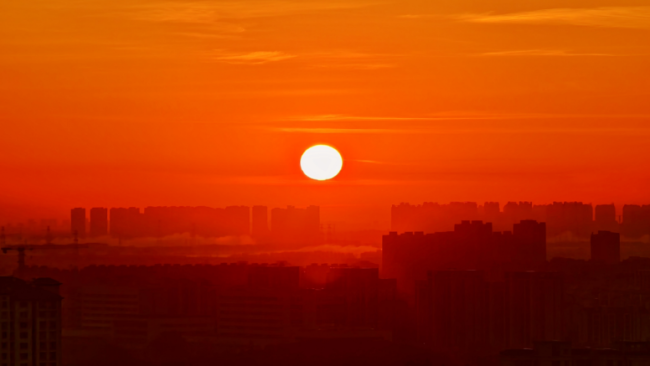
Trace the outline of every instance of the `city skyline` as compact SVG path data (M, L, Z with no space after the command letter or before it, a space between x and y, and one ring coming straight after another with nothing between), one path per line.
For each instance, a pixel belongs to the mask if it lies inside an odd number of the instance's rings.
M0 339L0 366L650 366L650 0L91 0L0 0Z

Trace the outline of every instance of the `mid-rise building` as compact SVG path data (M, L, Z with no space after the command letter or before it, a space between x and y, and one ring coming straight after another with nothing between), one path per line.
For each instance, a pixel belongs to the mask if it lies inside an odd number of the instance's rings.
M616 264L620 262L620 234L607 231L600 231L596 234L592 234L590 243L591 249L591 261L596 263L607 264Z
M482 271L466 270L439 270L429 272L427 281L418 281L415 309L417 341L440 352L488 352L501 350L507 347L531 347L534 340L547 339L562 339L565 335L565 308L562 279L557 273L531 272L506 272L505 277L495 280Z
M621 226L622 234L627 237L638 238L650 234L650 205L624 205L623 210L623 221Z
M90 228L89 233L91 237L97 237L104 236L108 235L108 210L105 208L92 208L90 211Z
M606 205L597 205L595 208L594 230L613 231L617 231L619 227L619 224L616 218L616 209L614 204L610 204Z
M526 272L514 272L506 273L505 280L506 330L508 338L507 343L510 347L531 347L536 340L547 340L564 339L565 335L566 319L564 293L564 282L561 273L528 271Z
M258 240L263 240L269 237L268 213L268 210L266 206L253 206L252 211L252 237Z
M429 234L408 232L400 234L392 232L382 238L382 278L396 278L400 290L413 293L415 281L427 279L427 272L449 268L464 269L478 269L492 266L496 264L509 266L511 270L531 270L539 268L546 262L546 228L544 223L539 223L533 220L526 220L514 225L514 232L493 232L491 223L479 221L465 221L455 225L454 231Z
M534 265L538 265L543 263L547 260L546 247L546 223L539 223L534 220L524 220L519 223L513 225L513 239L516 246L516 256L519 260L528 262Z
M321 239L320 224L320 208L317 206L310 206L304 209L295 208L293 205L286 208L274 208L271 213L271 232L274 241L278 243L299 245L302 244L313 244L317 242Z
M646 365L650 363L650 342L632 342L619 340L605 348L572 348L571 342L558 340L549 340L545 341L535 341L533 348L510 349L500 352L499 359L501 366L542 366L589 365L598 366L621 365Z
M85 208L73 208L71 211L71 234L81 237L85 236L86 232L86 212Z

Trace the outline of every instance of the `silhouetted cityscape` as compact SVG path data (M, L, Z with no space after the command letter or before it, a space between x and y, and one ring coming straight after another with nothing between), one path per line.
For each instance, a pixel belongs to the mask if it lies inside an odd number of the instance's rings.
M321 223L319 206L278 208L234 206L221 209L202 207L94 208L71 208L68 229L56 225L56 220L41 220L41 227L34 231L34 223L7 225L2 230L3 307L2 365L92 365L99 359L126 365L206 365L216 359L227 364L261 364L271 358L288 365L299 364L307 352L328 352L327 362L341 362L356 351L364 361L378 364L535 366L544 361L560 365L593 365L605 361L613 365L650 364L650 253L647 240L650 229L650 206L624 205L619 216L614 205L597 205L569 202L540 205L522 202L476 204L470 203L399 205L391 207L391 228L367 243L338 241L331 228ZM561 255L567 244L588 251L587 259Z

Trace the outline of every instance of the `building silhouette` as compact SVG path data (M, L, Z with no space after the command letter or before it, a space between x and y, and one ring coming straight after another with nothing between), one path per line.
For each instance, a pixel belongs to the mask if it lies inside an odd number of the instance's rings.
M439 352L480 352L485 353L510 347L531 347L534 340L545 339L560 339L566 335L564 290L562 278L559 274L532 271L522 272L507 272L500 278L489 278L485 271L467 270L439 270L429 272L427 280L418 281L416 296L416 331L419 342Z
M110 208L110 235L114 237L123 239L126 238L139 237L142 229L142 223L140 211L138 208Z
M645 235L650 235L650 205L624 205L623 210L623 221L621 227L622 234L627 237L634 238L639 238Z
M250 208L245 206L231 206L224 208L194 207L147 207L141 212L139 208L110 208L110 236L127 239L129 238L146 237L158 238L178 234L189 234L207 237L242 236L251 235L251 225Z
M92 208L90 211L90 228L89 233L91 237L95 237L104 236L108 235L108 210L105 208Z
M432 232L446 231L451 229L455 223L465 220L478 220L481 218L479 214L478 205L473 202L453 202L449 204L442 204L427 202L421 205L411 205L407 203L403 203L391 206L391 230L398 232L411 232L415 231Z
M73 208L71 211L71 232L73 235L77 235L81 237L85 236L86 232L86 212L85 208Z
M119 343L139 347L145 346L165 332L174 332L186 336L206 336L214 333L216 325L214 319L215 296L213 290L206 281L196 281L182 278L168 279L159 278L152 281L129 281L119 280L112 283L95 283L79 287L75 294L75 298L79 329L86 335L108 337ZM105 306L108 304L119 304L119 306Z
M616 264L620 262L620 234L607 231L600 231L596 234L592 234L591 237L590 247L591 251L591 261L596 263L607 264Z
M503 211L504 218L509 222L518 222L524 220L529 220L534 218L533 207L533 202L509 202L504 206Z
M650 363L650 342L634 342L623 340L618 340L600 348L583 347L585 348L574 348L569 341L556 340L535 341L533 347L524 349L510 349L499 352L499 365L506 366L541 365L546 366L551 365L644 365Z
M564 281L561 273L527 271L529 272L507 272L505 278L506 329L508 346L517 348L531 347L536 340L543 340L564 339L566 335L566 320L564 292Z
M397 232L422 232L426 233L443 232L453 230L454 224L464 220L475 221L479 220L492 223L496 231L507 231L513 224L527 220L534 220L540 222L546 222L548 236L553 237L570 233L578 237L588 238L594 226L593 209L592 205L579 202L557 202L547 205L535 205L531 202L506 202L501 212L499 202L486 202L482 205L472 202L454 202L447 204L443 204L427 202L421 205L413 205L406 203L391 206L391 230ZM608 217L607 221L608 225L612 225Z
M616 210L614 204L607 205L597 205L595 208L595 215L594 226L595 230L610 231L618 231L619 227L618 219L617 221L616 216Z
M297 245L304 244L313 244L317 243L321 240L320 223L320 208L317 206L312 206L302 209L289 206L286 208L274 208L271 212L271 232L273 241L277 243Z
M439 351L458 350L475 350L487 345L489 331L488 305L487 298L488 294L487 287L482 272L476 271L450 270L428 272L428 279L419 286L416 306L418 310L418 334L421 342Z
M555 236L570 232L579 237L588 237L592 231L593 223L593 208L591 204L585 204L581 202L556 202L546 207L546 219L548 234L550 236Z
M408 232L400 234L393 232L382 237L382 277L387 278L396 278L400 290L414 293L416 280L425 280L428 271L451 268L462 269L478 269L496 266L506 266L512 269L535 269L546 263L546 235L545 224L530 219L514 225L514 232L493 232L491 224L480 221L464 221L456 225L454 231L429 234Z
M263 240L268 239L270 233L269 229L268 210L267 206L252 206L252 228L251 233L254 238L258 240Z
M543 264L547 260L546 247L546 223L539 223L533 220L524 220L519 223L513 225L513 239L516 246L514 253L516 260L522 261L533 266Z
M58 293L60 283L48 278L39 278L29 282L13 277L0 277L0 304L2 311L1 330L0 365L46 365L57 366L62 364L61 347L61 297Z

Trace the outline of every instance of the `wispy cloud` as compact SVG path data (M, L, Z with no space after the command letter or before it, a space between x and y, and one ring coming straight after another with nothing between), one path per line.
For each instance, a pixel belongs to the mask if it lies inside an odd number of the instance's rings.
M533 11L503 14L495 14L491 13L481 14L465 14L454 16L454 18L460 21L475 23L496 24L549 24L617 28L646 29L650 29L650 6L644 6L642 7L619 7L579 8L566 8L546 9Z
M253 128L274 132L312 134L385 134L398 135L421 134L446 135L455 134L625 134L650 134L650 128L645 121L650 119L649 115L621 115L553 114L485 113L466 111L468 112L443 112L427 116L362 116L330 115L300 116L278 120L274 126L258 125ZM614 126L602 122L609 120L626 120L627 122ZM567 123L547 125L549 120L566 120ZM584 123L586 119L601 122Z
M402 117L398 116L361 116L339 115L334 114L332 115L324 115L302 116L293 117L288 119L294 121L319 122L325 122L332 121L330 122L343 121L424 121L447 120L469 120L494 119L503 118L502 116L480 115L467 115L463 116L455 115L442 115L418 117L410 117L406 116Z
M215 60L231 63L246 64L262 64L272 62L280 61L290 59L296 57L295 55L292 55L281 52L274 51L270 52L266 51L260 51L256 52L253 52L241 54L228 54L217 56L216 55Z
M138 11L136 15L137 19L161 22L194 23L209 24L219 20L260 18L334 10L361 8L377 4L372 2L326 1L262 1L258 0L238 1L166 1L156 2L137 7Z
M398 18L409 19L426 19L437 18L444 19L448 18L444 15L438 14L402 14L404 15L399 15Z
M311 67L316 68L342 69L365 70L374 70L392 68L398 67L394 60L403 55L393 54L386 54L368 53L345 50L335 50L333 51L307 54L303 56L311 63Z
M546 57L566 57L589 56L615 56L611 54L595 53L578 53L570 52L563 50L554 50L534 49L532 50L512 50L508 51L488 52L478 54L478 56L499 57L533 57L537 56Z
M356 159L358 160L351 160L353 161L362 163L373 164L387 164L386 162L371 160L360 160Z
M311 127L266 127L265 130L276 132L323 134L388 134L395 135L418 134L448 135L459 134L565 134L637 134L650 135L650 128L626 127L611 127L607 128L599 127L551 127L547 128L541 127L532 127L528 128L524 127L500 126L491 127L479 126L473 126L462 128L456 128L448 126L421 126L409 128L387 128L383 129L369 128L333 128Z
M394 68L398 66L396 64L378 63L365 63L359 62L357 63L332 63L316 64L312 66L315 68L342 69L365 70L376 70Z
M269 130L280 132L308 133L329 134L374 134L397 133L413 133L413 130L384 129L362 128L332 128L310 127L271 127Z

